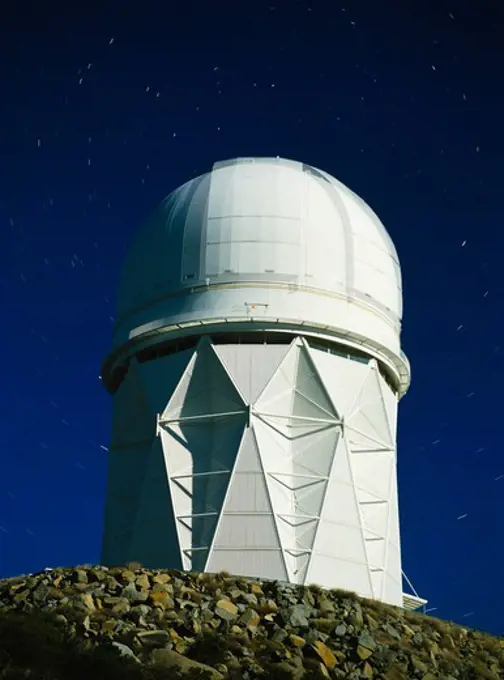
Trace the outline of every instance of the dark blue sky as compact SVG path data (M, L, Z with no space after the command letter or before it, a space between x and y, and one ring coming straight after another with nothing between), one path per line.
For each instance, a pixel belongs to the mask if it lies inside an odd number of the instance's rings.
M504 588L501 576L504 553L504 463L502 445L504 357L502 209L504 14L497 1L373 2L366 0L211 2L176 3L95 3L99 9L70 9L50 3L16 3L0 24L0 274L2 383L0 421L0 576L99 560L111 402L99 379L101 362L111 343L116 282L126 247L142 219L177 185L207 170L214 161L237 156L285 156L327 170L362 196L380 215L396 244L403 270L405 303L403 346L412 364L412 387L400 406L398 455L404 569L438 616L495 632L504 631Z

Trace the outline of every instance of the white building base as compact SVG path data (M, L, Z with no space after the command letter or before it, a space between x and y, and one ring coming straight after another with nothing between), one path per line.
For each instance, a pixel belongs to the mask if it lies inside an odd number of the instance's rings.
M374 359L351 358L309 345L305 339L293 338L292 344L215 344L204 337L195 348L143 363L132 361L127 375L114 397L114 416L102 560L106 565L137 561L146 566L215 572L225 570L234 574L345 589L398 606L403 605L396 466L396 431L397 397L383 377Z

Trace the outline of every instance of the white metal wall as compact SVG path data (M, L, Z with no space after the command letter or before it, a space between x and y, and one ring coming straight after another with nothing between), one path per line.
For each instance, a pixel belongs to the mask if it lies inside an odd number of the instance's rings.
M358 361L310 347L299 337L289 345L213 345L204 337L196 349L141 364L134 362L114 399L114 420L102 561L111 565L135 559L148 566L218 571L347 589L400 606L402 602L402 588L395 448L397 399L382 377L374 360Z

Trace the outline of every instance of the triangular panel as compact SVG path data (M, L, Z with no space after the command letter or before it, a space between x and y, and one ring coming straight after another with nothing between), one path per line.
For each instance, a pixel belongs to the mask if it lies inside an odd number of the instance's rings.
M152 445L146 441L135 446L112 450L108 456L108 480L105 522L110 525L110 533L117 533L123 536L123 545L125 535L131 536L140 505L148 469Z
M305 418L310 419L315 418L323 421L333 419L337 422L336 413L329 413L296 389L293 395L291 415L295 418ZM322 389L319 396L323 394ZM313 391L315 391L311 385Z
M384 601L394 604L396 606L402 606L403 599L402 590L402 580L398 581L392 577L388 570L384 575L384 583L382 596Z
M353 427L351 423L346 423L345 425L347 442L352 453L381 452L391 451L391 446L385 445L383 441L372 437L365 433L363 431ZM364 419L361 413L361 426ZM369 428L367 428L367 432L369 432Z
M136 518L128 559L137 561L147 567L162 567L180 569L182 565L176 527L164 456L160 439L155 439L148 457L148 467L143 483L143 487Z
M264 422L262 418L253 417L253 427L255 434L263 467L265 472L292 473L292 458L290 441L277 432L276 430Z
M262 421L266 423L284 437L290 440L294 440L323 431L334 426L326 422L324 417L324 421L310 420L299 418L293 418L289 416L285 416L271 415L262 413L257 415ZM291 401L292 395L289 394L287 398Z
M195 354L189 363L162 416L161 420L176 420L180 418L197 418L203 416L240 412L245 412L245 405L237 390L211 345L207 342L201 342Z
M253 427L249 427L245 429L235 465L235 473L259 473L263 474L257 443Z
M397 395L387 383L380 373L379 378L380 386L384 401L385 408L387 415L389 430L394 442L396 441L397 427L398 399Z
M190 568L200 570L204 568L224 501L245 425L245 416L223 418L217 421L207 420L197 423L181 423L165 426L161 431L171 482L175 515L179 522L178 526L183 552L191 561ZM190 524L186 521L188 517L192 518Z
M358 503L353 483L348 451L344 440L340 439L337 445L321 518L325 522L354 528L362 533L362 526ZM318 535L315 543L321 548ZM340 557L336 552L335 557ZM332 547L327 546L326 550Z
M226 554L240 574L250 574L250 560L254 557L261 560L265 569L274 572L277 578L288 578L284 567L279 567L276 550L280 553L281 547L277 528L253 428L246 428L242 440L220 517L208 562L205 568L211 570L215 564L222 564ZM236 555L236 549L241 546L245 549ZM256 551L253 555L250 550Z
M234 381L246 402L253 404L257 399L289 350L289 345L263 344L248 344L230 344L214 345L214 349Z
M304 583L305 581L310 558L310 551L305 551L287 550L285 553L285 558L291 583Z
M378 600L382 599L382 595L384 580L384 572L380 570L375 571L371 570L370 577L371 575L371 580L373 592L373 597Z
M297 530L307 525L312 525L318 521L317 519L309 518L300 515L290 514L279 514L278 517L281 521L292 529ZM303 529L300 530L303 531Z
M368 564L372 570L381 569L379 570L384 570L385 566L386 552L386 542L385 538L374 539L366 540L366 550L368 558Z
M361 503L360 508L364 529L366 537L386 537L388 532L388 519L389 513L387 501L380 501L382 502L370 503Z
M315 406L318 413L324 413L326 418L333 418L337 419L337 414L328 396L324 385L315 367L307 348L303 345L299 350L297 373L295 383L296 396L294 400L293 409L293 415L309 415L313 417L311 413L306 412L308 402ZM298 402L298 397L304 398Z
M156 418L149 406L138 371L138 363L133 359L130 364L128 373L113 398L112 448L127 446L146 441L150 442L156 435Z
M291 473L274 473L272 472L268 475L290 491L301 491L302 489L306 489L310 487L319 486L326 481L322 478L317 478L316 476L298 475Z
M372 494L377 498L383 500L388 500L390 495L391 487L391 474L394 469L394 458L393 453L362 453L357 455L352 454L351 461L352 471L356 488Z
M328 397L323 384L316 370L304 345L294 344L288 354L275 373L255 406L255 412L270 425L285 436L291 439L319 431L332 421L336 424L338 420L336 413Z
M318 517L321 513L327 486L327 481L323 481L318 483L296 489L293 493L294 501L294 510L298 513L304 515Z
M300 474L318 475L325 478L329 475L338 439L340 435L340 431L338 427L330 426L322 431L291 441L293 460L293 472Z
M359 390L366 378L369 369L367 364L355 361L321 350L310 348L309 353L318 373L322 377L326 391L329 396L337 414L344 416L355 402Z
M318 520L316 520L311 522L298 526L296 532L296 548L301 549L312 549L314 543L317 527Z
M165 409L168 402L181 378L182 375L194 353L194 349L189 349L184 351L178 352L149 361L138 363L138 371L143 388L150 410L156 414L162 413Z
M378 368L374 367L370 367L366 380L361 389L358 400L351 412L347 415L346 420L347 426L361 433L376 442L380 443L381 448L393 448L394 444L388 422L388 418L383 397L380 386Z
M289 350L277 369L274 373L255 403L255 408L258 412L275 413L282 415L290 415L292 411L291 405L288 399L279 401L280 398L292 396L295 385L297 371L299 351L299 345L295 343L290 346Z
M264 514L272 511L264 473L262 467L254 432L252 428L246 428L242 440L223 509L223 513L259 513Z
M398 509L397 492L397 477L394 475L391 481L390 497L389 504L389 518L388 539L391 544L400 547L399 513Z

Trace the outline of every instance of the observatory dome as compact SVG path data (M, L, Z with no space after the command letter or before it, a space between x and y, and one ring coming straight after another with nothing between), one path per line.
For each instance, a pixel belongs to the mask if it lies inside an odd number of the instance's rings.
M117 319L114 335L114 348L153 334L200 324L226 324L242 322L279 323L322 329L327 334L346 334L347 340L362 343L362 337L396 357L400 356L399 340L402 305L401 272L395 247L379 218L356 194L327 173L302 163L280 158L240 158L216 163L211 170L179 187L166 198L138 233L127 255L119 285Z

